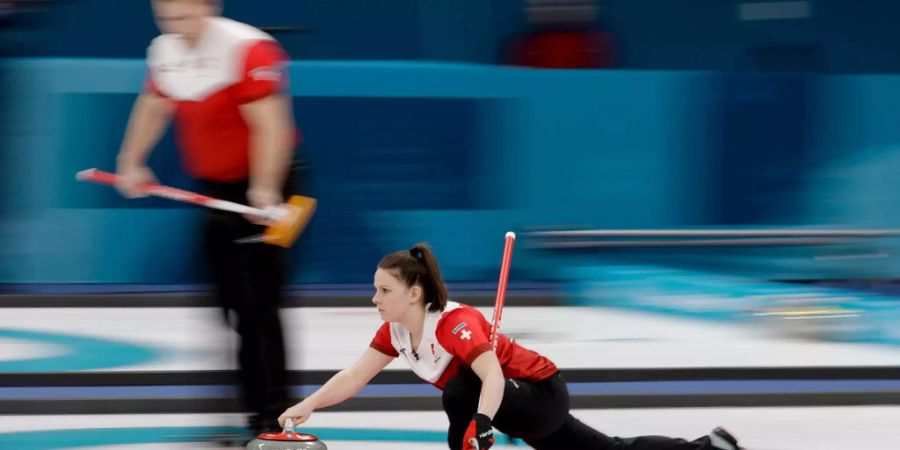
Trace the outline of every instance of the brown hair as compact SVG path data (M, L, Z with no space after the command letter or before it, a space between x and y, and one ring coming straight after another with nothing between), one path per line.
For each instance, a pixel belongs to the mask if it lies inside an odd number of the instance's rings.
M382 269L388 270L408 287L418 284L422 286L424 302L428 311L433 312L442 311L446 305L448 298L447 289L442 279L438 262L436 258L428 245L424 243L418 243L408 250L397 251L384 256L377 266Z

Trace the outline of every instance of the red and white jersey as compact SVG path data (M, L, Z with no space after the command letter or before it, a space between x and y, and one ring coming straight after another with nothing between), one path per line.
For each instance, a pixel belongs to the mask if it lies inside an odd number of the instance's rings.
M251 26L224 18L209 18L208 26L194 46L188 46L180 36L168 34L162 35L153 40L147 53L148 71L146 89L176 102L175 119L179 146L184 164L189 173L198 178L219 181L233 181L247 178L249 173L249 128L240 111L240 106L286 90L287 83L285 65L287 57L279 44L269 35Z
M489 338L491 325L479 311L472 307L449 301L442 312L426 312L422 338L416 350L412 348L410 332L400 324L385 322L380 328L369 346L389 356L402 357L417 375L440 389L463 368L470 365L481 354L491 349ZM539 354L517 344L501 334L498 339L497 355L506 378L527 379L537 381L545 379L557 372L557 368L551 361Z

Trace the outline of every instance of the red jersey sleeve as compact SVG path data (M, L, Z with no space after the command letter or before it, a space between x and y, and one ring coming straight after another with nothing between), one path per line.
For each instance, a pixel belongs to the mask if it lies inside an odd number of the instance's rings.
M441 346L451 354L463 360L467 365L471 365L474 360L483 353L491 349L487 330L488 326L486 321L478 310L468 307L462 307L449 313L440 320L436 332L437 339Z
M386 322L378 329L375 336L371 342L370 347L375 349L386 355L398 358L399 354L393 346L391 342L390 327L390 323Z
M240 103L249 103L286 90L287 82L287 76L285 64L288 57L277 42L265 40L256 42L250 45L246 52L242 74L242 79L233 86L235 95Z

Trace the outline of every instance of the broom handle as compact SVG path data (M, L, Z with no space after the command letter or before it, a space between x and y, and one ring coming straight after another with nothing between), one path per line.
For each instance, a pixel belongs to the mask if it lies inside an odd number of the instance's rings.
M271 220L278 220L278 210L268 211L234 202L218 199L188 191L154 183L140 185L141 190L146 194L210 208L258 217ZM119 183L119 175L93 168L81 171L76 174L76 180L114 186Z
M505 234L505 242L500 274L490 335L490 342L494 350L496 350L499 334L500 325L507 287L513 249L516 237L514 232L510 231Z

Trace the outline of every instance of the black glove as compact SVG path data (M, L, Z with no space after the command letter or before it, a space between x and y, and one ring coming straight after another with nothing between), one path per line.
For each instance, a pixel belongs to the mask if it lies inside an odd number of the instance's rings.
M463 450L487 450L494 444L495 440L493 436L493 431L490 417L479 413L474 416L465 433L463 441Z

